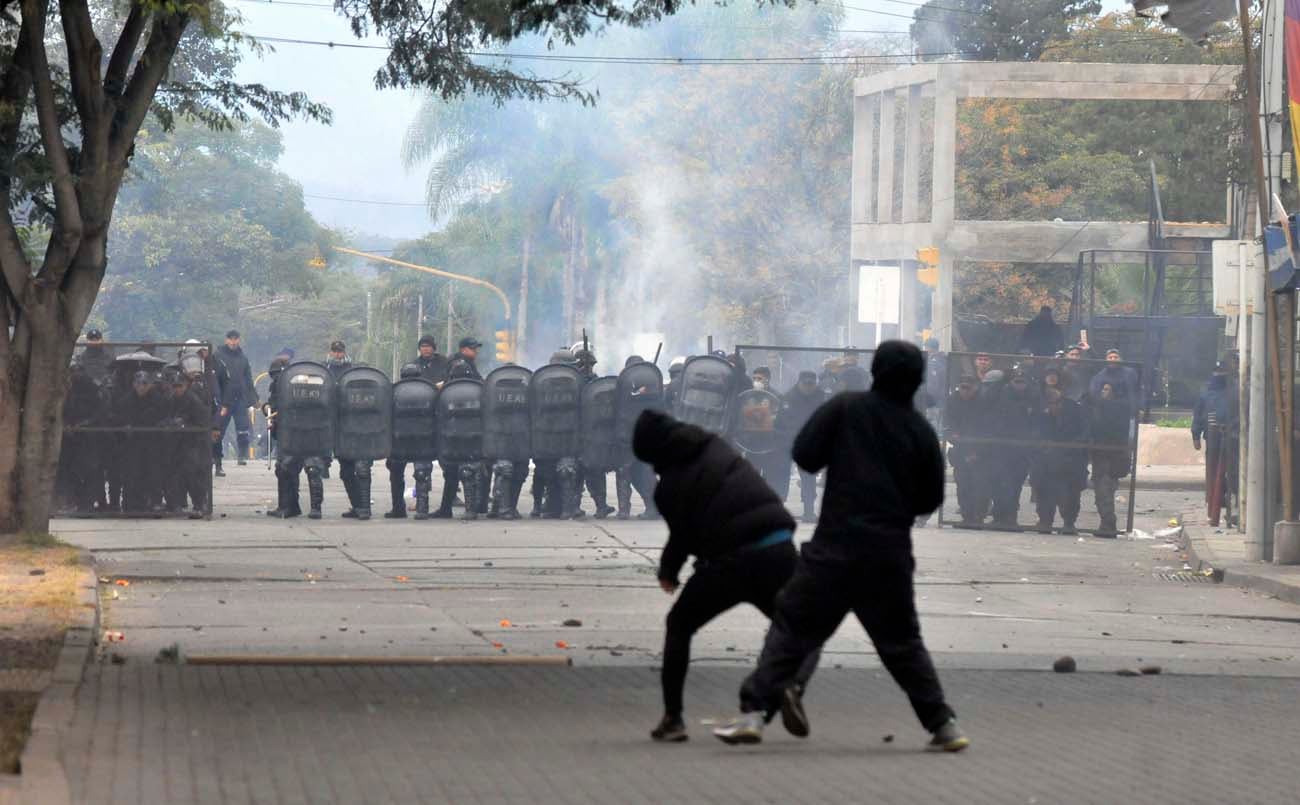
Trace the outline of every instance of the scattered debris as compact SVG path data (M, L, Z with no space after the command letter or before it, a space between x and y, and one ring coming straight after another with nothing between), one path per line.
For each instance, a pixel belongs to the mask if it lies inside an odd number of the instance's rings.
M395 577L397 582L404 583L409 581L408 577L403 575L399 575Z
M500 642L494 641L490 644L495 648L503 648L504 644Z
M1144 675L1158 675L1162 673L1162 668L1158 665L1144 665L1139 670Z
M1140 529L1135 529L1129 532L1119 534L1117 538L1125 540L1153 540L1155 536Z
M106 630L103 634L102 642L112 643L115 642L122 642L125 638L123 633L119 631Z
M114 651L110 656L110 660L111 664L118 665L123 665L126 661L126 657Z
M1053 670L1058 673L1071 673L1077 671L1077 664L1074 658L1068 655L1066 655L1057 659L1053 664Z
M43 569L37 568L29 571L29 576L42 576L46 574L46 571Z
M1101 634L1103 636L1112 636L1111 632L1102 631Z
M581 627L583 624L581 620L573 618L571 618L563 621L562 625L566 627Z
M1142 675L1141 671L1129 668L1122 668L1115 672L1117 675L1125 677L1137 677Z
M485 561L483 564L484 567L493 567L494 563L490 561Z
M499 626L502 628L511 628L513 625L511 621L507 619L503 619L499 621Z
M160 664L175 664L179 663L181 654L179 644L175 643L163 648L159 650L155 658L155 663Z
M125 587L130 586L131 582L126 579L118 579L113 582L118 586Z
M559 649L564 649L566 650L570 648L570 644L563 640L556 640L555 643L555 647Z
M976 603L981 603L983 602L983 598L981 597L976 597L975 602Z
M894 734L890 733L892 734L887 734L882 737L882 743L892 743L895 738Z

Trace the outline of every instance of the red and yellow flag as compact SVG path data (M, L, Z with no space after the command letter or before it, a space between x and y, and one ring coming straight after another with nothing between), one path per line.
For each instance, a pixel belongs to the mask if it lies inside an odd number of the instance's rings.
M1288 93L1288 101L1294 152L1297 158L1300 158L1300 0L1285 0L1285 34L1284 47Z

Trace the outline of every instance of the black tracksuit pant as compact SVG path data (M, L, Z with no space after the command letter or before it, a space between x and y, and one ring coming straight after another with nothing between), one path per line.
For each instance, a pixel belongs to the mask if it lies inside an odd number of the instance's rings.
M719 559L697 560L694 571L668 614L661 679L666 714L679 717L683 709L683 688L690 660L690 646L693 635L715 617L741 603L750 603L770 619L777 594L793 573L797 560L797 553L790 540L779 544L753 550L741 551ZM794 678L802 687L814 673L821 650L815 650L804 658Z
M955 715L947 704L934 665L923 642L914 603L913 581L914 561L910 553L870 554L849 558L814 541L805 545L793 576L777 597L774 614L756 670L745 681L741 690L741 711L773 713L779 708L783 691L797 680L804 663L833 634L847 613L852 611L869 635L885 668L906 693L919 720L931 733Z

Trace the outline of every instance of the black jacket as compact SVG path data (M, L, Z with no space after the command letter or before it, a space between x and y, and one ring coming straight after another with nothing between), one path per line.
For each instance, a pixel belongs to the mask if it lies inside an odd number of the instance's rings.
M875 551L910 553L910 528L915 517L935 511L942 502L944 490L944 464L937 436L925 418L912 408L912 398L923 377L923 360L919 348L902 342L892 341L882 344L872 361L873 388L868 392L845 392L836 396L818 410L796 438L792 458L808 473L829 467L820 520L812 540L851 558Z
M215 355L226 371L228 378L222 390L220 404L231 409L237 404L256 407L259 403L255 389L248 360L241 348L232 349L224 343L217 347Z
M681 422L664 413L648 410L639 415L632 438L635 457L653 466L660 479L653 498L669 527L670 535L660 560L659 578L676 582L680 569L691 554L708 560L725 555L783 529L794 530L796 524L784 505L755 468L721 437Z
M111 372L114 357L107 348L101 345L87 345L77 358L77 363L83 367L91 380L98 384L102 385Z
M479 372L476 366L475 360L460 354L456 354L447 362L444 379L448 381L461 377L466 377L481 380L482 376ZM467 370L461 367L468 367Z
M418 355L411 362L420 368L421 378L436 384L443 381L447 374L447 358L439 353L435 353L428 358Z
M1034 319L1027 323L1018 342L1017 350L1029 349L1034 356L1052 356L1064 348L1064 339L1060 328L1054 321L1050 311L1042 311Z

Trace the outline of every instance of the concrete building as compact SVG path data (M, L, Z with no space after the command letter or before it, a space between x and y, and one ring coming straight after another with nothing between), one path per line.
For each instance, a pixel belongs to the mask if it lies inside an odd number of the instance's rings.
M1037 62L991 63L933 63L913 65L859 79L855 83L852 173L852 289L860 288L860 272L878 264L901 265L899 324L885 333L908 336L929 328L947 350L953 347L953 278L958 265L969 262L1075 263L1081 251L1092 249L1146 249L1152 247L1148 221L1000 221L959 219L956 203L957 104L963 99L1221 101L1230 100L1241 68L1233 65L1183 65ZM917 321L917 295L929 291L917 285L917 249L936 247L939 253L938 282L932 298L930 322ZM1194 242L1207 249L1208 240L1230 236L1227 212L1223 223L1164 224L1161 236L1166 242ZM859 322L856 314L850 325L850 343L865 344L873 327ZM923 158L930 151L929 208L922 208ZM901 163L895 140L899 115L904 119ZM933 124L923 126L923 108L933 103Z

